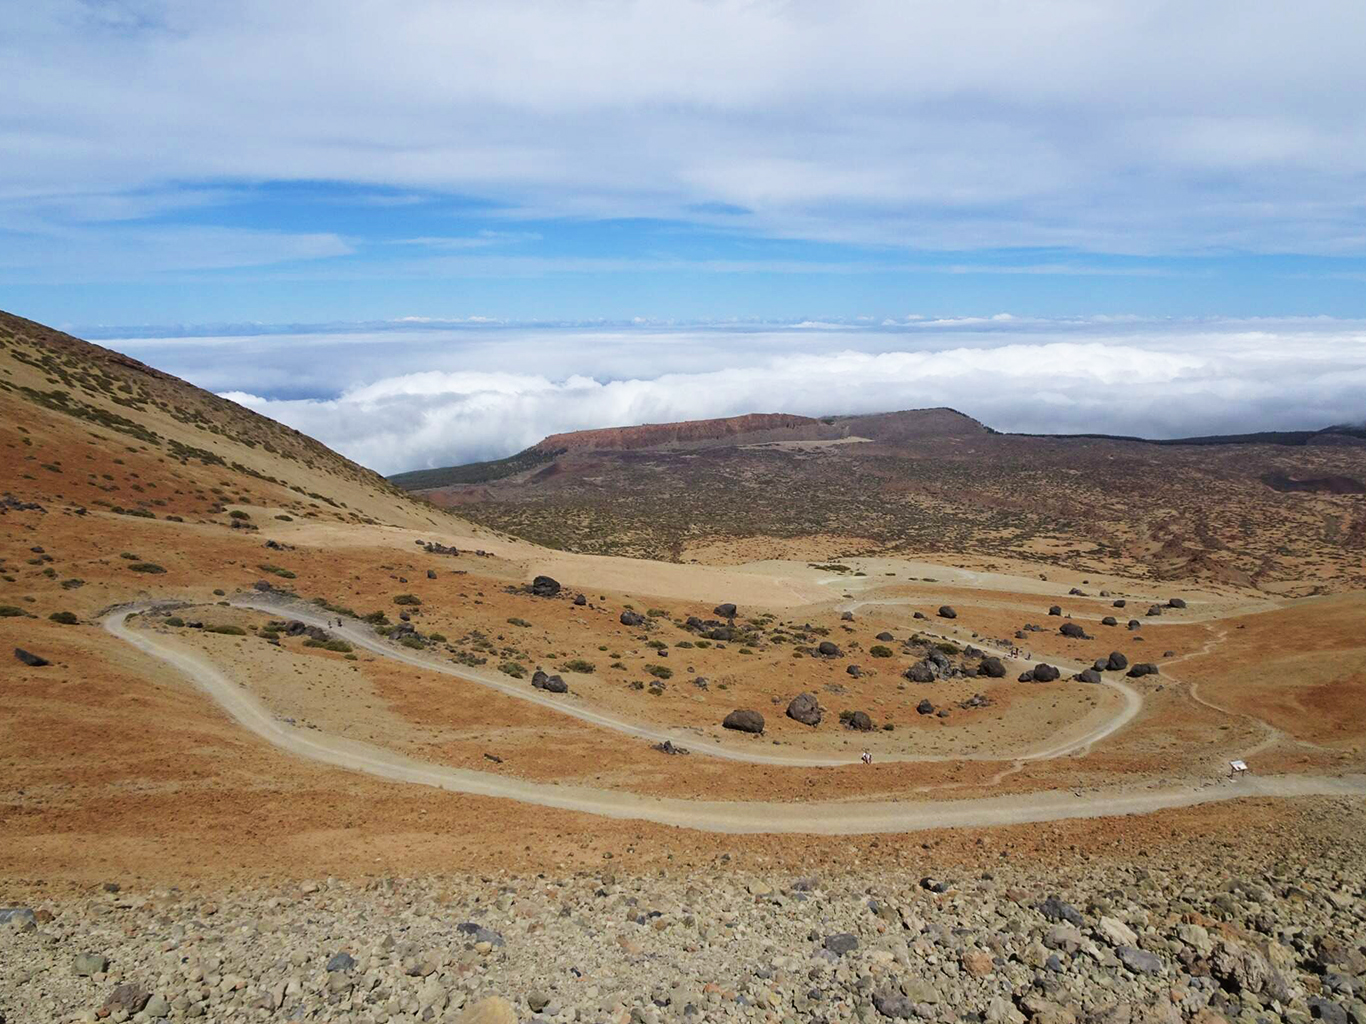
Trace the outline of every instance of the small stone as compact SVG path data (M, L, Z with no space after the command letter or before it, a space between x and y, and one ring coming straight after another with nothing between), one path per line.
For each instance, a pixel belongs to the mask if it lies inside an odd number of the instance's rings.
M857 949L859 945L859 939L851 933L839 933L825 936L823 943L824 948L838 956L842 956Z
M108 965L108 959L100 954L83 953L76 956L73 963L73 971L78 976L87 977L106 972Z
M169 1016L171 1010L171 1005L162 995L152 995L143 1009L144 1014L152 1019Z
M991 954L982 950L970 950L963 954L961 960L963 968L969 975L979 978L985 977L993 972L995 967Z
M126 983L116 987L105 1002L104 1009L113 1013L120 1011L130 1016L138 1013L143 1010L151 998L151 994L141 989L136 984Z
M1126 968L1137 974L1155 974L1161 972L1162 966L1161 959L1151 952L1126 945L1117 946L1115 951L1116 955Z
M1111 946L1134 946L1137 941L1137 934L1121 921L1113 917L1102 916L1098 922L1097 930Z
M886 1017L897 1019L908 1019L914 1016L914 1007L912 1001L906 996L899 992L889 989L884 989L874 994L873 999L874 1006L880 1014Z
M517 1024L517 1018L511 1003L501 997L495 996L481 1000L467 1008L457 1019L458 1024Z
M342 951L337 953L329 959L326 965L326 969L328 973L341 972L348 972L352 970L356 967L356 961L348 952Z

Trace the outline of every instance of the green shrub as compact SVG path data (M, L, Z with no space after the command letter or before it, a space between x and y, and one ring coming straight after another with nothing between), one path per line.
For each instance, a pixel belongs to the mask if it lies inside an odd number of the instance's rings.
M335 639L324 641L313 639L305 640L306 647L323 649L329 651L337 653L347 654L353 651L352 645L343 640Z
M505 661L499 665L499 669L505 674L517 679L521 679L525 677L526 673L525 667L514 661Z
M258 569L263 572L270 573L286 579L293 579L297 578L297 574L291 570L268 563L258 564Z
M52 621L61 624L74 625L79 623L79 620L75 614L69 611L60 611L52 613L48 618Z
M647 642L646 646L656 650L666 650L668 645L665 642L657 640L652 640Z
M693 642L687 640L678 642L675 646L676 648L685 649L691 649L695 646Z
M175 627L184 627L185 623L183 618L176 616L167 617L166 623L168 626Z
M258 630L258 637L268 640L278 640L280 636L279 632L275 629L267 628Z
M954 655L958 654L960 650L958 646L948 641L935 642L934 646L943 653L949 655Z
M751 648L743 647L739 649L738 653L742 655L751 655L755 653Z
M16 606L4 605L0 605L0 617L21 617L25 615L24 611Z
M626 666L623 662L619 661L614 661L609 667L613 669L621 670L625 670Z
M220 597L225 596L226 592L222 589L214 589L212 593L214 596L218 596Z
M653 618L668 617L669 613L665 610L656 608L647 609L647 616Z
M243 510L233 510L229 512L229 517L238 520L250 520L251 516Z
M123 552L119 555L122 559L132 561L139 561L141 556L130 552Z
M511 617L506 620L508 624L524 628L531 628L531 623L518 617Z
M212 625L203 627L205 632L234 636L245 636L246 632L243 628L235 625Z
M411 649L420 650L425 649L425 644L422 640L415 636L409 635L405 635L400 640L401 645Z
M384 626L390 624L387 615L381 610L377 610L363 617L362 621L375 626Z
M429 635L429 641L436 643L447 643L447 638L445 635L438 632L434 632Z
M154 563L146 562L138 562L129 565L128 568L132 571L150 574L164 574L167 570L163 567Z
M595 672L595 664L583 659L572 659L563 663L561 667L563 671L587 674Z
M892 657L894 652L888 647L884 645L875 645L869 649L870 656L876 658L888 658Z
M405 606L420 606L423 602L415 594L401 594L394 597L393 602L398 605Z
M293 519L290 515L281 514L274 517L278 521L288 522L292 522Z
M645 667L646 671L660 679L668 679L672 677L673 671L668 667L656 664L647 664Z

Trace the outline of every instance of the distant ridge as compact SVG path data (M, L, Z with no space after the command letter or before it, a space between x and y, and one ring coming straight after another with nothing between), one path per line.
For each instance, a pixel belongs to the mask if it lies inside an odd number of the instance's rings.
M1366 443L1366 426L1342 424L1304 431L1270 431L1164 439L1100 433L1016 433L1004 434L957 410L943 407L883 413L816 417L779 413L756 413L730 417L583 430L550 435L529 448L505 458L455 466L409 471L392 475L387 479L405 490L418 491L499 480L542 466L569 452L662 450L722 444L739 445L784 440L833 440L851 436L889 442L928 437L983 434L1061 440L1094 440L1127 442L1163 446L1271 445L1290 446Z
M1135 436L1098 433L1060 434L1018 433L1011 436L1059 439L1088 439L1133 442L1160 446L1203 445L1241 445L1264 444L1284 446L1298 446L1321 444L1353 443L1366 440L1366 427L1343 424L1338 424L1311 431L1270 431L1225 435L1210 435L1170 439L1152 439Z
M684 449L725 445L735 446L780 441L837 440L848 437L863 437L874 440L901 441L922 437L995 433L974 419L947 407L865 415L831 416L816 418L784 413L756 413L730 417L582 430L551 435L523 451L504 458L456 466L410 471L389 476L390 482L406 490L420 491L464 484L485 483L510 477L550 462L563 454L596 451L609 452Z
M688 443L732 439L768 431L788 432L806 429L814 434L830 431L830 422L791 414L755 413L731 417L623 427L591 429L550 435L533 447L540 451L640 449L675 443Z

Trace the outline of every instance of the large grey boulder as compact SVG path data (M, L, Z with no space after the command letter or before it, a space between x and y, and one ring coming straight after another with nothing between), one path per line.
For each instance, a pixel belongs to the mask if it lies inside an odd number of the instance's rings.
M991 656L987 656L982 659L977 670L977 675L993 678L1004 678L1006 670L1004 665L999 657Z
M762 714L750 709L736 709L726 716L722 723L724 728L751 734L763 734L765 723Z
M786 710L786 716L802 724L814 727L819 725L822 719L822 713L817 699L814 694L807 692L798 695L791 700Z

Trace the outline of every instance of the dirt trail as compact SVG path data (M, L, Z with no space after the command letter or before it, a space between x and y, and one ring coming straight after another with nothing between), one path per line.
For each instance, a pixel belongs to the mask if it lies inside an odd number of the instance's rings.
M1140 813L1243 797L1366 796L1366 777L1281 776L1207 782L1079 795L1070 790L987 798L920 802L858 801L799 803L691 801L533 782L429 764L371 745L296 728L279 720L250 693L199 657L129 628L126 619L137 606L114 610L105 616L104 625L111 633L153 657L172 665L199 685L243 727L285 751L326 764L390 780L614 818L637 820L718 833L799 833L831 835L904 832L930 828L998 825Z
M450 664L383 641L366 624L333 614L321 614L314 606L261 595L233 595L229 600L232 606L288 616L329 630L332 634L376 654L425 670L437 672L496 690L511 697L539 705L588 723L654 743L668 740L699 754L752 763L792 767L822 767L857 764L858 756L772 753L719 742L694 729L667 729L651 727L574 704L569 696L550 696L525 684L511 683L500 676ZM1052 759L1081 751L1124 727L1141 711L1143 701L1139 692L1121 681L1107 680L1102 684L1120 693L1125 700L1122 709L1077 737L1047 737L1036 747L1010 754L986 755L893 754L880 756L880 761L931 762L969 761L1016 762Z

